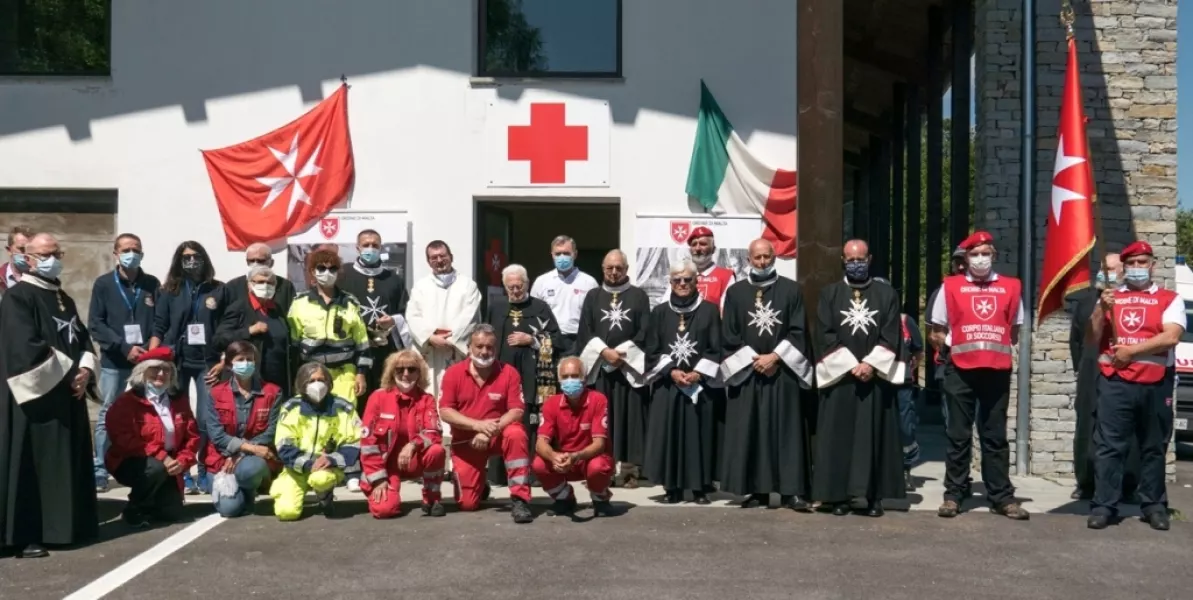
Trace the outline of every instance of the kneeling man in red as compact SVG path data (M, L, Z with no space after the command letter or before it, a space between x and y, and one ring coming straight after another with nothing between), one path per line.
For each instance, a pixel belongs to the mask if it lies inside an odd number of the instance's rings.
M451 427L453 462L458 507L463 511L478 510L486 484L487 459L491 456L502 456L505 465L512 504L512 517L516 523L528 523L534 520L528 504L530 500L528 439L521 421L524 409L521 377L514 367L496 360L497 335L492 325L480 324L474 327L469 338L469 357L449 367L445 372L441 386L440 415Z
M361 458L363 477L361 488L367 497L370 513L377 519L397 517L401 512L400 483L403 478L422 478L422 512L433 517L443 517L446 511L440 501L446 454L442 444L440 422L434 397L427 393L428 379L427 366L419 352L407 348L389 356L384 365L381 380L381 388L371 394L367 402L363 420L364 429L361 442Z
M611 516L611 510L609 485L614 473L612 458L606 451L608 416L608 399L599 392L585 388L583 380L583 364L578 357L568 357L561 361L558 368L558 377L563 393L548 397L542 408L533 471L545 490L555 501L552 512L557 515L572 514L577 504L570 481L585 481L592 499L595 516Z

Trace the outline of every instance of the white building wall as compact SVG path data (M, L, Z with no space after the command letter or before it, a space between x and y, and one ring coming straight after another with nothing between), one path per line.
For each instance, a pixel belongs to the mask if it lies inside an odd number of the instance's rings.
M350 81L349 111L358 174L352 208L402 208L413 220L414 277L427 273L420 247L436 237L452 243L458 269L471 275L474 197L620 197L623 248L633 257L635 213L689 213L684 187L703 77L748 145L774 166L794 168L796 156L796 8L788 0L623 0L623 81L512 82L499 86L471 79L475 60L475 3L467 0L361 0L335 4L310 0L173 0L149 2L115 1L112 18L112 74L109 79L0 78L0 188L104 188L119 190L118 229L143 236L148 270L164 276L173 248L184 239L197 239L211 251L218 275L226 279L243 272L243 259L226 251L221 225L199 149L217 148L247 140L289 122L336 88L343 73ZM487 190L482 160L485 105L493 97L510 101L523 94L559 98L579 96L608 100L613 113L611 183L608 189Z

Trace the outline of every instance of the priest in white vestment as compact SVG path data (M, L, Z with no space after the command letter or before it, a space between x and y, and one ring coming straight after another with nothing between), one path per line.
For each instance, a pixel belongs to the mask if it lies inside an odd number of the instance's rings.
M414 346L422 353L431 371L431 390L426 390L439 399L443 374L449 365L467 356L467 344L472 326L479 322L481 295L474 280L459 274L454 268L452 252L445 242L437 240L429 243L426 249L426 257L432 273L414 283L405 315Z

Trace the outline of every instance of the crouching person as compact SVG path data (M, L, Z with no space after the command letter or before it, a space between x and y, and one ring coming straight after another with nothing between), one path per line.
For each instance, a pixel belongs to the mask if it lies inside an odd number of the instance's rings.
M278 419L275 440L278 456L284 467L270 488L276 516L283 521L292 521L301 518L305 494L313 489L324 516L333 517L334 488L344 480L344 470L358 464L360 452L361 423L350 401L330 394L331 374L324 365L311 362L298 368L294 389L300 394L282 405Z
M173 522L184 520L182 475L195 465L200 442L197 425L185 392L179 391L173 353L167 346L141 353L129 377L129 389L116 398L106 413L105 422L110 444L105 457L106 467L118 482L130 488L128 504L123 512L123 521L134 527L141 528L149 525L150 520Z
M226 364L231 367L232 377L212 387L210 391L211 402L204 406L204 420L208 442L205 462L208 473L223 473L234 477L236 491L226 494L213 491L215 508L220 515L229 518L251 514L258 491L268 490L272 475L280 471L281 465L273 448L279 411L282 401L280 387L262 380L257 369L258 357L256 348L251 342L237 341L230 344L224 354Z
M606 451L608 417L607 398L595 390L586 389L583 380L583 363L579 358L569 357L562 360L558 367L558 376L562 393L549 397L542 406L533 471L545 490L555 501L551 512L557 515L572 514L577 504L570 481L584 480L589 490L596 516L608 516L612 515L610 483L614 472L612 458Z
M408 349L390 355L385 362L379 388L369 396L363 418L364 426L361 442L362 490L367 496L370 513L377 519L393 518L401 514L400 483L402 478L422 478L422 513L435 517L445 516L445 510L441 502L441 490L446 454L442 445L441 426L434 397L427 393L428 379L427 366L419 352Z

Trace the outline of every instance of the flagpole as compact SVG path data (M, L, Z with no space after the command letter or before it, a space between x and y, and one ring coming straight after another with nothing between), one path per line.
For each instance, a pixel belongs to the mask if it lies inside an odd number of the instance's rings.
M1021 302L1024 318L1019 337L1017 388L1016 465L1018 476L1026 476L1029 470L1030 388L1030 375L1034 305L1032 301L1034 272L1034 235L1035 131L1035 0L1024 0L1021 41L1022 46L1021 79L1022 108L1020 217L1019 222L1020 247L1019 272L1022 282L1022 297Z

